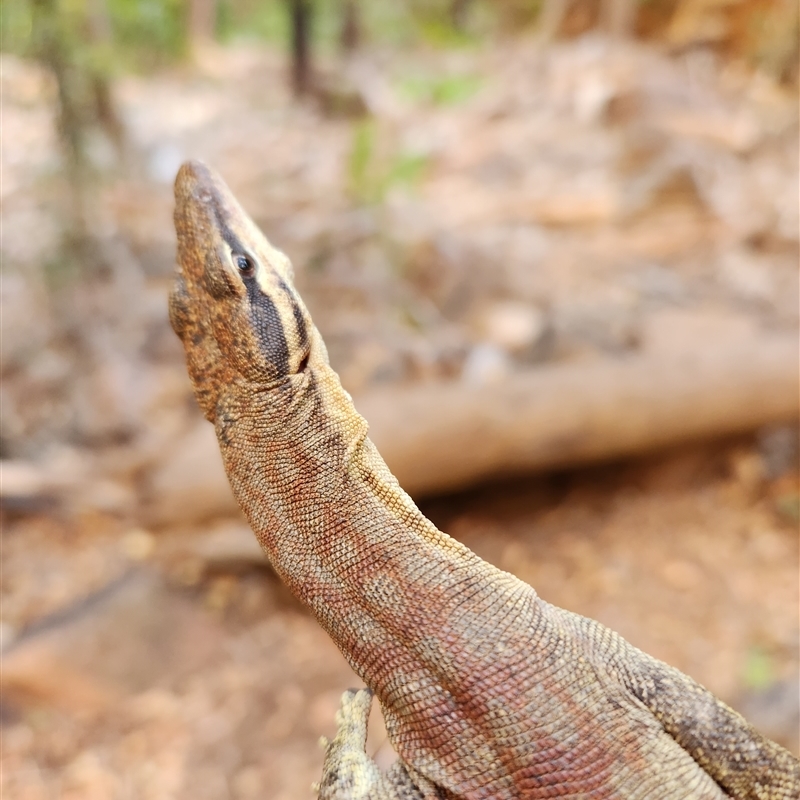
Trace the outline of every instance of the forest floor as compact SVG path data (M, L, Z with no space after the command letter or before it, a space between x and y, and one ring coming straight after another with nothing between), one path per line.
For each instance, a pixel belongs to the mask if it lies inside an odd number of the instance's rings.
M64 202L50 81L30 64L3 57L2 416L2 792L21 800L45 798L305 798L321 769L320 735L331 735L340 692L359 683L327 636L278 582L234 507L191 394L178 341L167 325L166 298L174 263L171 181L184 158L199 157L216 167L270 238L293 258L299 287L328 345L333 364L354 396L380 388L460 380L465 390L541 364L591 363L636 352L654 318L670 319L670 337L723 337L798 330L797 96L763 76L699 50L677 55L588 37L541 51L527 42L449 52L365 53L330 83L355 87L367 117L338 116L334 94L298 105L287 95L281 57L249 46L208 51L193 69L119 80L116 91L129 140L125 167L101 134L91 146L99 178L91 213L98 263L78 265L63 256ZM510 480L421 501L423 509L442 528L491 562L520 576L550 602L601 620L639 647L689 673L787 746L798 752L800 647L797 428L777 425L727 440L685 445L634 460ZM376 710L370 745L384 764L392 758Z

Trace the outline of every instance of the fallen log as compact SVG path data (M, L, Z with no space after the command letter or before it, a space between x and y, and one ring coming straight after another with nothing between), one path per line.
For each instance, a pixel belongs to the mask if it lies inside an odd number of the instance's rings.
M689 336L676 348L646 347L638 354L578 363L539 366L487 386L472 386L459 382L422 384L412 387L391 386L355 397L356 406L370 423L370 436L404 488L416 497L454 490L489 479L618 458L692 440L745 432L771 423L796 421L800 407L797 336L749 334L747 330L730 336ZM145 482L143 502L147 524L162 525L195 522L239 513L228 485L212 426L199 419L185 437L164 450L165 456Z
M395 387L354 398L357 407L370 423L370 436L405 490L416 497L455 489L489 479L538 470L578 465L645 452L687 441L754 430L766 424L796 421L800 410L800 374L797 336L760 334L747 342L736 336L731 344L701 340L685 352L649 352L587 363L544 366L510 376L489 386L467 387L459 383L427 384L401 389Z

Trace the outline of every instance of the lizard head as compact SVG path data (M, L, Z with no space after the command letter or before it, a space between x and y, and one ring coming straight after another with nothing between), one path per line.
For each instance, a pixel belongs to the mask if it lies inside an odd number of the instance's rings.
M175 183L175 224L178 241L178 271L169 304L171 325L184 344L190 374L200 406L208 419L214 421L219 397L227 386L246 382L263 390L278 386L304 373L315 360L327 361L324 345L293 285L293 271L287 256L270 244L237 201L220 177L201 162L189 161L180 168Z

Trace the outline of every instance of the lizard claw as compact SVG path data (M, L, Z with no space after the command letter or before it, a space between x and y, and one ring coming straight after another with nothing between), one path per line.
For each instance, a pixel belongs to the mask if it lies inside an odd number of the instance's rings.
M319 786L319 800L421 800L425 797L437 796L432 785L424 793L411 777L405 765L398 761L386 774L382 774L376 764L366 753L367 726L373 695L369 688L358 690L348 690L342 696L339 710L336 715L338 730L336 736L326 746L322 777Z
M340 707L336 714L337 734L326 746L319 795L320 800L356 800L369 798L373 787L380 782L380 774L376 765L366 754L367 723L372 700L372 691L366 688L359 690L348 690L342 695Z
M362 749L366 744L367 724L372 702L373 694L369 687L357 690L348 690L343 693L340 703L340 707L336 715L336 722L339 729L337 736L346 735L351 742L360 741Z

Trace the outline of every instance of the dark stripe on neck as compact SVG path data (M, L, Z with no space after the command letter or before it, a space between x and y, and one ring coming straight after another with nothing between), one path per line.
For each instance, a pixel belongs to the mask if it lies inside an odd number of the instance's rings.
M254 278L244 280L250 303L250 317L252 326L263 354L275 370L275 378L281 378L289 374L289 353L287 341L278 310L271 298L263 292Z

